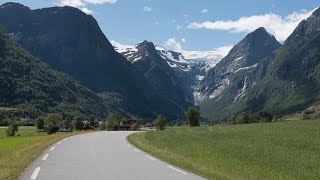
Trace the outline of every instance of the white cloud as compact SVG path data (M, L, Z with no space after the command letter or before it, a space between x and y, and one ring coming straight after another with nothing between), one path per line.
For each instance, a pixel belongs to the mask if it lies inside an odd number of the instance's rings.
M183 49L181 43L177 41L176 40L173 36L172 38L170 38L167 40L165 44L167 47L176 51L182 51Z
M219 21L195 22L188 24L188 28L194 29L198 29L205 28L203 29L221 30L225 30L231 32L244 32L246 33L251 32L260 27L264 27L277 38L281 42L285 41L287 37L291 34L298 24L304 19L308 18L312 13L315 9L309 11L305 10L301 10L300 12L294 12L285 17L275 14L271 13L262 15L258 15L248 16L242 17L237 20Z
M117 0L58 0L57 5L62 6L70 6L78 8L84 12L84 13L88 14L92 14L93 12L93 11L87 8L86 5L89 4L99 5L109 3L109 4L113 4L117 2Z
M186 43L186 38L182 38L181 41L182 43Z
M151 12L152 11L152 7L146 6L144 8L145 13L146 12Z
M208 11L207 9L206 9L204 9L200 12L204 14L209 12Z
M93 4L105 4L106 3L113 4L117 2L117 0L82 0L85 2Z

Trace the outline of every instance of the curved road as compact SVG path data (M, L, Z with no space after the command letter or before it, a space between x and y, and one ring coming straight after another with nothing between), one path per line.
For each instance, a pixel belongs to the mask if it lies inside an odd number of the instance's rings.
M20 179L27 180L31 179L44 180L130 180L142 180L146 179L159 180L173 180L204 179L200 177L159 160L143 152L132 145L126 140L126 136L134 132L106 132L97 132L79 135L67 138L53 145L42 154L24 173Z

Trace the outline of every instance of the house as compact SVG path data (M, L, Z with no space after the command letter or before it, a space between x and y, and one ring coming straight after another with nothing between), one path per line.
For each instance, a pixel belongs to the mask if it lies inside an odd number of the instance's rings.
M126 120L121 122L118 130L121 131L127 131L131 130L131 126L138 121L136 120Z

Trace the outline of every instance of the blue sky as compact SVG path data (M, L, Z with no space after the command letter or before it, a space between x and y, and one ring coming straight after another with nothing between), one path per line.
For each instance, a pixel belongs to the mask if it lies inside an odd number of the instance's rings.
M77 7L94 16L105 34L109 40L114 40L124 44L135 44L144 40L152 41L156 44L177 50L211 50L219 47L233 45L240 41L248 32L252 31L259 26L265 26L279 41L283 41L292 31L295 26L303 19L309 16L315 8L319 7L320 0L232 0L225 0L221 1L211 0L12 0L12 1L21 3L34 9L59 5L68 5ZM0 0L1 4L8 1Z

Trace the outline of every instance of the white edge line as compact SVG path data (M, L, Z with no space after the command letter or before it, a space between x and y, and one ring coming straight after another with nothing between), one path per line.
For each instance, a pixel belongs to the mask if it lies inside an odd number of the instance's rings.
M145 156L152 160L156 160L156 159L150 156L146 155Z
M59 142L56 144L61 144L63 142Z
M54 147L53 147L49 150L52 151L56 148Z
M46 160L49 155L50 154L45 154L42 159L42 160Z
M129 148L130 147L132 146L128 144Z
M167 166L167 167L177 171L186 175L187 175L187 173L175 168L171 166Z
M134 150L134 151L139 152L141 152L139 150L135 149Z
M30 178L30 179L35 180L37 177L40 170L40 167L39 167L35 168L35 169Z

